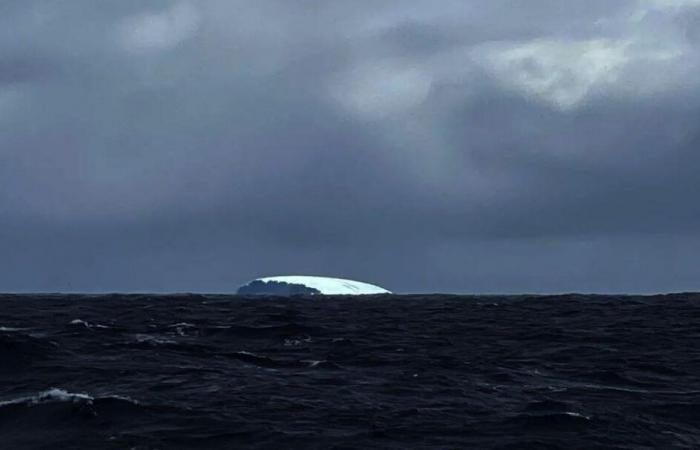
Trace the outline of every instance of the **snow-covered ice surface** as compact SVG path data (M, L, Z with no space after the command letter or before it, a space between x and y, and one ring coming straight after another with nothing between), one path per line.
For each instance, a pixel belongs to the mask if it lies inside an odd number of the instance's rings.
M250 282L260 281L266 283L285 283L293 285L301 285L318 291L323 295L360 295L383 294L390 294L391 292L378 286L367 283L346 279L311 276L303 276L296 275L292 276L276 276L259 278Z

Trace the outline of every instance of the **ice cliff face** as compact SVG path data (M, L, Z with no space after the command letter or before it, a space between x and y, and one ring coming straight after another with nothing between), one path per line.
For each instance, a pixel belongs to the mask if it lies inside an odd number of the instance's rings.
M357 281L344 279L310 276L276 276L270 277L258 278L239 288L238 294L248 295L255 294L278 295L314 294L329 295L355 295L388 294L392 292L374 285Z

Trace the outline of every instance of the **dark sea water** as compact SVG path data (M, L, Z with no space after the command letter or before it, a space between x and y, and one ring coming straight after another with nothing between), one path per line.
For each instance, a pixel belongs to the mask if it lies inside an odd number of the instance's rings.
M381 296L361 298L250 298L194 295L156 296L135 295L81 296L70 295L0 296L0 448L95 449L259 448L292 449L437 449L482 448L515 449L700 448L700 294L681 294L661 297L566 296L536 297Z

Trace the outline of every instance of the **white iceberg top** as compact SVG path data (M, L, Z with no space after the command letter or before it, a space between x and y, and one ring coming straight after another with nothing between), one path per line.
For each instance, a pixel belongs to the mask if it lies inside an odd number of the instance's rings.
M259 278L253 281L286 283L297 285L302 285L317 290L323 295L358 295L381 294L390 294L390 291L374 285L358 281L343 279L312 276L275 276L269 277Z

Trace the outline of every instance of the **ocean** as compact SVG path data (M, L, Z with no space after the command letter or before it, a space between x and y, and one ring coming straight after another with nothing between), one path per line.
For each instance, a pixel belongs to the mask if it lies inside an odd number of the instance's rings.
M397 296L277 298L179 294L174 295L0 295L0 449L178 449L203 448L310 449L607 449L700 448L700 293L659 296Z

